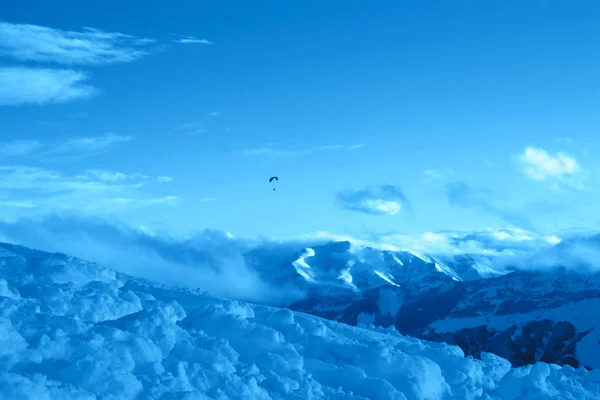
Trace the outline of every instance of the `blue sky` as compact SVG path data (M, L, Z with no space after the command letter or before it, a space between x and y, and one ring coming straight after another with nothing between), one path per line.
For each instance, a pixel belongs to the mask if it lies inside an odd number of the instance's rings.
M0 208L5 220L72 212L116 218L135 226L183 231L205 228L221 229L243 236L264 235L287 236L322 231L351 234L520 227L541 232L598 225L600 96L599 4L594 1L518 1L408 2L289 1L233 2L178 1L157 5L141 2L84 4L74 1L56 1L45 7L29 0L0 5ZM280 176L273 193L268 177Z

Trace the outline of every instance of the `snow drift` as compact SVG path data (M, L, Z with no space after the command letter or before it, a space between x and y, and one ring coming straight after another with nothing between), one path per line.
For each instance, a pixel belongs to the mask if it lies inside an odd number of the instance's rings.
M457 347L405 337L392 330L358 328L287 310L216 298L198 290L173 287L129 276L66 255L46 253L3 243L0 252L0 398L11 399L342 399L595 399L600 395L600 372L541 363L514 369L507 360L485 353L479 361L467 356Z

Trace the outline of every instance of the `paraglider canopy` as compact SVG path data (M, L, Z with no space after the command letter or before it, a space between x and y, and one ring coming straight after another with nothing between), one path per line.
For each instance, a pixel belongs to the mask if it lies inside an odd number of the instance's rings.
M269 183L272 183L273 181L277 181L280 179L276 176L272 176L269 180ZM273 191L275 191L275 189L273 186Z

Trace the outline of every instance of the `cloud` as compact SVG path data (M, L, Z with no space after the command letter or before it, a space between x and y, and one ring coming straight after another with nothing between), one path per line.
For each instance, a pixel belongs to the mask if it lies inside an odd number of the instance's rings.
M96 95L100 92L97 88L83 83L90 78L87 73L66 69L47 69L24 67L0 67L0 105L15 106L13 105L63 103L79 99L87 99Z
M105 170L90 169L85 172L85 174L76 176L77 179L87 179L91 177L95 178L102 182L107 182L111 183L131 181L140 180L145 180L149 178L146 175L137 173L133 174L126 174L121 172L117 172Z
M529 271L559 271L564 270L584 274L600 272L600 267L597 261L600 256L600 236L597 232L573 233L559 231L549 235L516 228L507 229L490 229L469 232L455 231L426 232L418 235L408 235L396 232L374 233L364 238L356 238L324 232L303 236L304 240L318 239L323 240L348 241L357 246L368 246L382 250L397 251L409 251L430 262L449 263L452 267L465 268L472 262L485 275L491 276L505 274L516 270ZM472 280L480 277L471 275Z
M157 179L158 182L161 183L168 183L173 182L173 178L172 178L168 176L159 176Z
M428 169L424 171L423 170L424 180L424 181L428 183L433 181L440 180L445 178L453 172L451 169L445 169L441 170L433 169Z
M106 133L99 136L91 136L75 138L72 138L58 144L48 152L52 154L78 153L95 153L104 151L114 147L120 144L126 143L131 141L132 137L130 136L111 133Z
M353 144L355 145L351 145L346 148L350 150L358 149L362 148L366 146L366 144Z
M59 210L74 210L86 213L99 213L125 211L134 207L164 204L174 204L178 199L174 196L154 197L141 191L147 185L150 178L145 175L137 173L129 174L121 172L102 170L87 170L74 175L69 175L56 170L28 166L16 165L14 166L0 166L0 200L4 202L4 208L12 207L11 218L17 218L26 215L41 215ZM18 206L27 203L28 207ZM8 213L3 213L6 218Z
M0 158L4 158L25 156L30 154L34 152L42 146L41 142L34 140L16 140L8 142L0 143Z
M207 128L203 128L204 123L202 122L194 122L192 123L188 123L178 126L176 129L185 133L185 134L192 135L196 135L208 132Z
M429 170L426 170L422 173L426 176L425 177L431 180L437 179L441 179L443 176L443 174L442 173L432 169L427 169Z
M488 195L492 192L487 189L475 188L462 181L457 181L445 185L447 198L451 204L462 206L471 206L475 204L488 204Z
M191 130L196 129L200 127L205 123L202 122L190 122L192 123L188 123L180 125L177 129L180 130Z
M410 202L398 187L391 185L383 185L375 187L371 187L356 191L350 191L340 192L336 194L336 203L343 209L359 212L372 215L396 215L404 208L410 208Z
M395 251L410 251L426 257L451 256L468 254L472 255L495 256L524 256L531 252L549 248L562 241L557 236L539 234L519 228L495 229L490 228L482 231L447 231L427 232L409 235L395 231L391 232L370 232L363 238L358 239L338 236L325 232L318 232L317 238L329 238L333 240L347 240L365 246Z
M214 43L206 39L202 39L196 38L192 36L187 36L187 37L179 39L174 39L173 41L177 43L184 44L195 44L210 45L214 45Z
M209 113L209 115L214 117L222 115L223 114L219 111L213 111Z
M576 159L562 152L558 152L553 156L545 150L537 147L528 146L524 151L519 158L524 168L524 173L530 178L537 181L543 181L551 179L559 179L577 174L581 169Z
M0 201L0 208L34 208L36 207L34 203L29 201L17 201L4 200Z
M14 222L0 222L0 240L19 244L51 252L60 252L99 263L120 272L172 285L208 291L218 296L277 305L290 303L303 295L298 289L272 278L282 267L271 262L249 264L248 252L258 244L249 240L237 239L223 232L206 229L183 237L153 234L126 225L117 220L101 218L47 216L43 218L24 219ZM282 260L302 249L302 245L279 245L270 252L283 253Z
M303 156L319 152L329 151L352 150L360 149L366 146L365 144L344 145L338 144L333 145L325 145L307 149L293 150L281 150L270 147L264 147L252 149L248 149L244 151L244 154L252 156L260 156L283 157Z
M448 201L453 205L469 209L476 209L485 213L497 216L509 223L522 228L531 228L531 222L522 211L514 209L497 204L498 200L491 190L486 188L475 188L462 181L456 181L445 185L445 190Z
M177 203L180 199L178 196L174 196L170 195L172 196L166 196L158 198L152 198L142 201L146 204L152 205L157 204L173 204Z
M101 153L121 144L129 142L132 138L128 136L107 133L103 135L73 138L69 138L65 140L45 143L35 140L16 140L4 142L0 142L0 159L5 158L10 158L34 156L39 160L44 160L49 161L58 159L63 162L66 157L75 157L77 158Z
M151 46L156 42L150 39L136 37L116 32L108 32L91 28L84 28L80 31L68 31L30 24L17 24L5 22L0 22L0 56L8 57L23 62L31 61L40 62L49 62L70 65L78 64L95 65L130 62L138 60L152 52Z
M192 136L197 135L203 134L208 132L208 130L206 129L198 129L194 130L191 130L185 133Z

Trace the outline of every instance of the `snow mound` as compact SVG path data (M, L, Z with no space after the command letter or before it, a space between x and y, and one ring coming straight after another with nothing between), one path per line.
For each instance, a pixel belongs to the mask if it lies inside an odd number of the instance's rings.
M465 356L458 347L422 341L400 335L392 329L358 328L283 309L215 298L201 291L171 287L113 272L94 264L60 255L43 253L16 246L3 245L0 254L0 399L47 399L354 399L597 399L600 395L600 372L540 363L514 370L505 359L484 353L481 361Z

